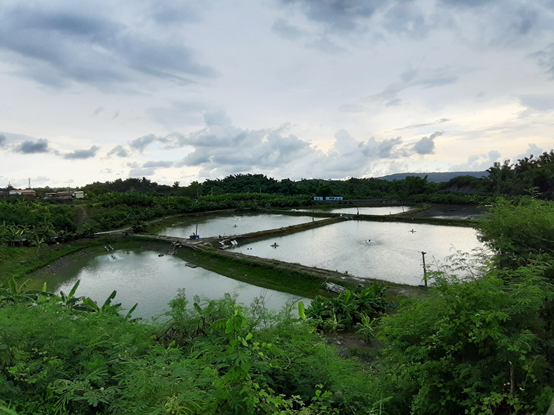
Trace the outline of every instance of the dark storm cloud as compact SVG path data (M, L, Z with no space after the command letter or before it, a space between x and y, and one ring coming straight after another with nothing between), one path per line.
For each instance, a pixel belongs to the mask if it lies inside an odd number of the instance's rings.
M0 147L3 147L5 144L7 140L4 134L0 134Z
M450 5L454 6L472 8L476 8L484 6L489 3L492 3L498 0L443 0L444 3Z
M396 137L398 138L386 139L379 143L378 148L378 153L377 153L380 158L390 158L391 156L391 152L395 146L397 146L401 144L402 143L402 139L400 137Z
M382 163L409 157L415 154L414 145L403 142L401 137L378 140L373 137L365 141L360 141L351 136L346 130L340 129L334 135L335 143L327 153L290 133L291 126L287 124L274 128L251 130L234 127L224 111L206 113L206 128L185 135L173 133L164 137L154 137L155 141L165 143L167 149L179 149L187 154L179 162L148 162L140 166L136 164L129 165L133 177L152 175L157 168L190 166L199 168L199 176L211 178L246 172L254 172L298 179L302 177L337 178L347 175L364 175L370 173L373 163Z
M430 28L426 21L426 16L418 6L415 3L405 2L399 4L395 4L386 11L383 18L383 26L388 32L407 35L413 38L422 38L429 32Z
M143 136L129 142L129 146L134 150L136 150L142 153L145 148L150 144L156 141L156 137L152 134L148 134L150 135Z
M291 5L299 7L305 14L307 18L316 22L323 24L327 27L340 31L351 31L357 28L359 22L370 18L383 3L381 0L333 0L329 1L313 0L280 0L283 5Z
M118 145L108 152L108 157L114 155L120 157L127 157L130 155L128 151L122 146L120 145Z
M554 43L552 43L543 50L534 53L529 56L536 59L538 64L543 68L544 68L547 73L551 75L551 79L554 79Z
M224 166L249 166L249 168L261 168L265 169L279 167L290 163L301 158L305 150L309 150L309 143L303 141L292 135L285 135L278 129L256 130L244 130L233 127L228 127L221 131L213 131L209 128L182 138L181 145L193 146L194 150L186 156L177 166L199 166L212 169Z
M14 151L24 154L29 154L46 153L49 151L48 146L48 141L45 139L39 139L36 141L30 141L32 140L25 141L16 147Z
M434 140L435 138L444 134L443 132L436 132L427 137L423 137L414 145L414 149L416 153L421 155L430 154L434 153L435 145Z
M510 23L510 29L514 32L519 35L525 35L537 24L539 19L538 10L527 7L519 7L516 13L515 12Z
M152 3L148 14L155 22L162 26L171 25L179 25L185 23L197 22L201 20L199 12L194 7L194 3L191 4L183 1L161 2L156 2Z
M99 7L73 3L61 3L61 7L51 6L47 3L26 4L14 3L15 5L2 7L0 11L0 48L11 52L19 57L20 75L32 78L38 82L57 87L69 80L93 84L98 86L133 80L139 73L153 77L166 79L180 83L192 82L189 77L211 77L215 73L213 69L197 63L193 51L178 41L168 38L158 39L142 32L142 27L130 27L115 20L118 16L116 11L107 6Z
M203 175L210 176L231 174L250 171L269 171L280 168L284 168L314 153L314 149L306 142L287 132L289 127L285 125L278 128L255 130L242 129L232 126L230 120L224 111L205 113L206 128L186 135L173 134L158 140L167 142L168 147L182 147L192 149L180 162L174 163L174 167L191 166L200 167Z
M76 150L70 153L63 154L63 158L72 160L79 159L86 159L94 157L99 149L99 147L97 146L92 146L90 149L86 150L85 149L81 150Z

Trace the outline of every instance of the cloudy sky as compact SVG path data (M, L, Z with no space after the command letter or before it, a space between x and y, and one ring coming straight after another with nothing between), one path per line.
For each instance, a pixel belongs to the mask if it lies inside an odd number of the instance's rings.
M494 162L548 151L554 147L554 0L212 0L200 1L128 0L60 1L3 0L0 4L0 185L25 186L29 177L34 186L71 186L130 177L146 177L159 183L189 182L239 173L262 173L278 179L372 177L398 172L484 170Z

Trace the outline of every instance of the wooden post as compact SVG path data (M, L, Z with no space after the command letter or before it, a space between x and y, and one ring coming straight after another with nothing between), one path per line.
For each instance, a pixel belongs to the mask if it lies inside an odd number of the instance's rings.
M427 276L426 271L425 256L426 252L422 251L423 267L423 272L424 276L423 278L425 287L427 287Z

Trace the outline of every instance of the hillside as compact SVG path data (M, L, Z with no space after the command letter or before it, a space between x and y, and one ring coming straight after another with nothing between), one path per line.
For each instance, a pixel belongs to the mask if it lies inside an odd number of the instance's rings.
M418 173L400 173L383 176L376 179L391 181L396 180L403 180L409 176L413 176L423 178L427 176L429 182L433 182L438 183L443 182L447 182L452 179L459 176L470 176L478 178L485 177L489 174L485 171L478 172L472 171L466 172L440 172Z

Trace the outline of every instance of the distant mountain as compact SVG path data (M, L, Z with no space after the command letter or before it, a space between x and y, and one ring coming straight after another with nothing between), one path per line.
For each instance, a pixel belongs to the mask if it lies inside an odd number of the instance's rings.
M393 174L377 178L380 179L389 181L398 180L402 180L409 176L414 176L423 178L427 176L429 182L447 182L453 178L459 176L471 176L479 178L488 176L488 173L485 171L479 172L471 171L466 172L442 172L420 173L401 173Z

